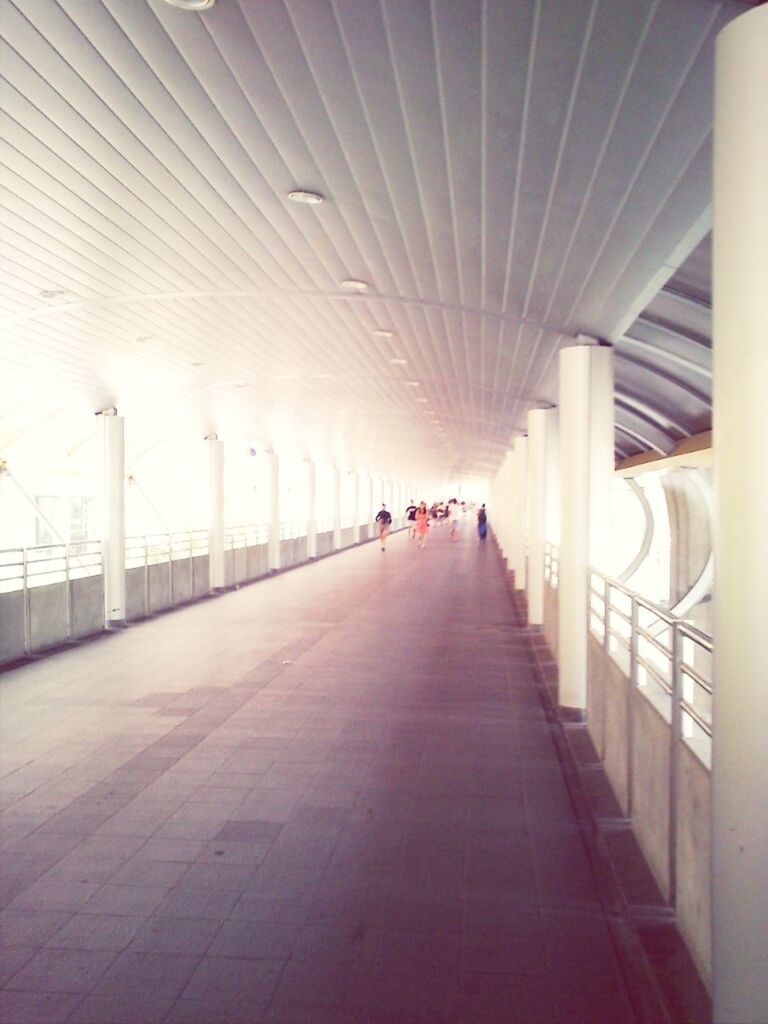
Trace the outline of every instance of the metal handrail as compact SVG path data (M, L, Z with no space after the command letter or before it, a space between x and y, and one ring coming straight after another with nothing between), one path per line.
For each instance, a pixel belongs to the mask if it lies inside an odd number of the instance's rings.
M712 637L699 628L676 617L668 610L619 582L595 570L590 570L588 590L604 603L602 625L603 642L607 647L612 639L627 648L627 639L609 626L613 615L630 624L632 631L628 642L631 656L631 682L633 687L639 687L638 668L642 668L671 702L671 717L677 720L680 710L699 727L709 741L712 736L712 722L684 696L681 683L685 677L709 698L713 695L713 685L701 672L684 660L681 654L682 639L687 639L709 654L713 651ZM670 632L669 642L665 643L651 632L652 626L640 624L639 610L648 612ZM646 644L661 655L669 665L669 678L665 677L660 667L638 649L639 642ZM610 595L612 589L630 600L630 616L611 602ZM604 589L602 593L592 585L594 579L602 580ZM600 621L600 613L590 604L591 614ZM682 734L682 721L680 738L684 741L690 738Z

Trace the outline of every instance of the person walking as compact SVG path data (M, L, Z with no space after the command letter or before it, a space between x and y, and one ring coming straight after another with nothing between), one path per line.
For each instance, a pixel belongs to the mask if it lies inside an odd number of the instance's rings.
M417 507L414 503L412 498L410 505L407 508L405 513L409 531L409 539L416 539L416 517Z
M448 517L450 525L450 541L455 543L458 539L458 531L460 523L459 517L460 511L457 499L451 498L448 504Z
M425 502L422 501L419 506L416 512L416 531L418 539L418 547L421 548L425 547L429 525L429 518L430 514Z
M487 513L485 504L482 504L477 513L477 523L478 535L481 542L486 540L487 532Z
M390 514L386 508L386 504L382 504L382 506L376 517L376 521L379 525L379 537L382 551L386 551L386 541L391 523L392 519Z

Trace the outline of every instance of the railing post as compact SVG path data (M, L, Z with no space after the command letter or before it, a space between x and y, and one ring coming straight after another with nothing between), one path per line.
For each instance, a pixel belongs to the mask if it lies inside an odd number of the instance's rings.
M195 596L194 573L193 541L193 535L191 529L188 533L188 541L190 584L190 599L194 600Z
M630 596L630 656L629 683L627 688L625 713L626 719L626 773L627 805L626 812L627 818L631 820L633 815L634 791L634 692L637 686L638 631L639 621L639 610L637 602L634 596Z
M610 640L610 583L608 578L603 577L603 600L604 604L603 623L604 632L603 643L604 650L608 653Z
M677 819L679 752L681 733L681 639L678 625L674 621L671 625L672 635L670 737L669 757L670 761L669 784L668 859L669 897L668 901L671 907L675 908L677 896Z

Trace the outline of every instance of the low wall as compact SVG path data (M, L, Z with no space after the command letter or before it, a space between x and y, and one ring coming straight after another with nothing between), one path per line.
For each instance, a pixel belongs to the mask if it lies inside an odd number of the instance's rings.
M671 725L640 688L630 687L630 680L591 634L588 643L588 687L587 728L618 802L625 813L630 812L632 830L665 900L670 899L670 805ZM674 854L677 889L675 905L677 924L705 985L711 983L710 882L710 772L682 740L675 747L677 759L677 791L674 808L677 836Z
M0 594L0 664L14 661L24 656L25 652L25 628L24 595L22 591Z
M99 632L104 629L104 585L102 575L70 580L68 593L66 581L33 588L27 592L30 645L26 643L25 592L20 590L0 595L0 665L16 661L29 653L37 653L58 645ZM210 567L208 554L126 569L126 621L133 622L210 594ZM228 588L269 575L269 545L265 543L225 551L225 581ZM281 565L285 569L308 562L306 535L281 541ZM333 530L317 534L317 556L333 554ZM342 550L354 545L354 526L341 531ZM368 524L360 524L360 542L369 541L376 533Z

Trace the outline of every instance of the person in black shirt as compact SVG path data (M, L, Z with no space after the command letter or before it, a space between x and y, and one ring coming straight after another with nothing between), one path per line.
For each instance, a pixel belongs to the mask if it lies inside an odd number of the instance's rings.
M416 536L416 515L417 507L411 500L411 504L407 508L405 513L409 526L409 538L414 539Z
M379 525L379 537L382 551L385 551L386 545L386 540L388 535L391 522L391 516L383 503L382 506L376 517L376 521Z

